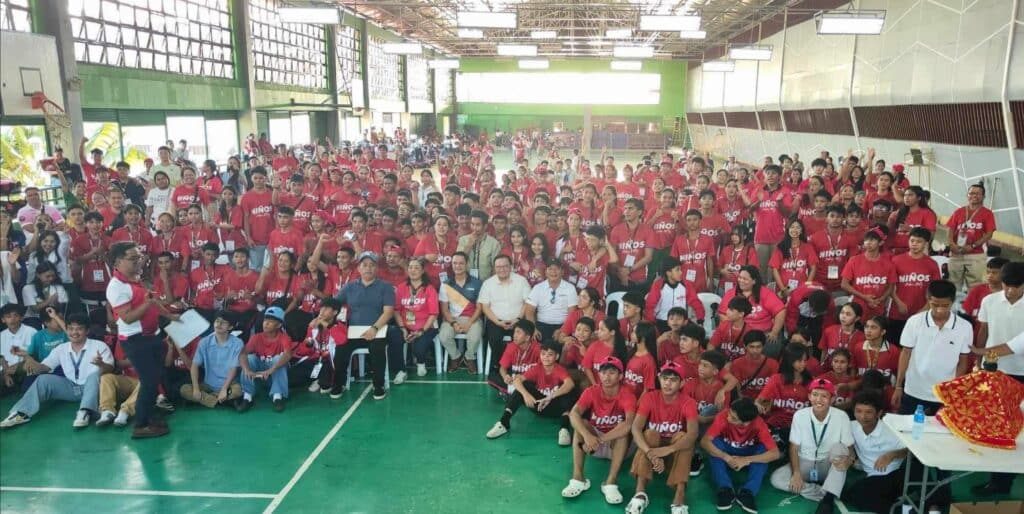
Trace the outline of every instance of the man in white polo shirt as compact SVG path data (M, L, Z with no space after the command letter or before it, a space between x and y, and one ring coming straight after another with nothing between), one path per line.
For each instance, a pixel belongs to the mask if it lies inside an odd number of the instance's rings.
M525 317L526 302L531 290L528 281L520 275L512 273L512 260L506 255L500 255L494 259L494 275L483 282L478 299L479 304L485 317L485 328L484 335L493 355L491 371L497 369L499 357L503 355L506 344L504 340L506 336L511 338L515 322Z
M899 472L908 452L905 445L884 423L880 423L881 418L886 409L881 395L873 391L865 391L856 395L852 401L855 419L851 423L851 430L855 445L856 459L866 476L860 480L848 485L842 495L842 499L848 508L859 511L888 513L891 506L902 493L903 473Z
M11 410L9 416L0 423L0 428L8 428L29 422L39 411L41 404L49 400L79 402L80 406L73 423L74 429L88 426L91 416L98 414L99 390L99 379L102 373L110 373L113 369L113 357L108 347L101 341L87 339L88 319L83 315L71 315L66 322L68 341L55 347L41 363L35 362L23 347L16 350L21 358L25 359L27 369L33 372L41 373ZM50 374L58 365L62 368L64 376Z
M570 313L577 308L578 301L576 289L573 285L562 279L562 262L556 258L551 258L546 263L545 275L547 280L535 285L532 289L526 301L526 317L537 324L537 329L540 334L542 343L548 343L553 341L553 334L564 324Z

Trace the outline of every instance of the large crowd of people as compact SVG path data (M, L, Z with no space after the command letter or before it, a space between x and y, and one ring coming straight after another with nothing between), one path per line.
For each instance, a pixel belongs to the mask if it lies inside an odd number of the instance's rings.
M968 372L986 347L1003 355L999 369L1024 381L1024 263L986 255L996 225L981 183L968 187L965 205L952 214L942 235L926 189L910 183L901 165L850 152L836 160L825 151L805 165L795 153L748 166L731 157L717 167L709 155L652 153L627 164L603 151L598 161L537 143L536 133L499 136L511 147L514 166L499 170L488 138L449 137L434 168L413 166L401 135L342 146L318 141L294 149L250 136L240 157L191 163L186 144L164 146L139 174L123 161L107 168L102 151L81 145L77 164L59 150L43 163L61 185L62 203L44 206L39 188L26 187L24 207L0 213L0 358L4 392L20 396L0 429L28 423L47 400L79 402L73 427L127 425L133 417L135 439L167 435L166 413L187 402L245 412L265 400L281 413L292 391L303 389L339 400L350 387L355 352L368 353L373 399L384 400L390 388L437 365L447 373L484 373L505 404L487 438L503 437L522 408L557 421L557 443L571 448L572 476L561 495L572 499L592 487L583 467L588 458L611 459L599 489L607 502L639 514L649 506L647 488L660 475L674 492L671 513L687 513L686 484L707 467L720 511L736 506L754 514L761 483L815 500L819 513L835 512L838 497L861 510L886 512L898 494L906 450L879 420L887 412L913 413L920 405L931 415L940 405L931 387ZM161 330L191 308L211 324L206 333L190 342L174 342ZM974 489L977 494L1007 492L1014 477L999 475ZM625 459L638 484L628 502L617 485ZM856 466L866 477L848 485L846 472ZM435 344L442 345L444 358L435 363Z

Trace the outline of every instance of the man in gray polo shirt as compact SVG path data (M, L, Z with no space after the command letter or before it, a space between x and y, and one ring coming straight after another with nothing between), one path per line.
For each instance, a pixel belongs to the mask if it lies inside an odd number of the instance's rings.
M396 372L394 379L396 385L404 382L405 377L401 337L393 337L398 331L388 329L388 323L393 317L395 301L395 291L393 286L385 281L377 279L378 255L369 251L360 253L357 260L360 279L346 283L335 297L347 306L347 322L350 327L367 327L359 339L351 339L345 344L337 347L334 358L335 377L330 397L337 399L344 395L349 365L353 351L362 348L370 348L370 363L373 373L373 394L375 401L386 398L385 377L387 362L391 362L392 371Z

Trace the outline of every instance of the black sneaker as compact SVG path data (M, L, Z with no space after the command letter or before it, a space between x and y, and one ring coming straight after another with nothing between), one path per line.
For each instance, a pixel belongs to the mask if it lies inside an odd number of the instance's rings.
M736 498L736 503L745 511L751 514L756 514L758 512L754 496L748 489L740 489Z
M733 503L735 498L734 492L732 488L723 487L718 490L716 508L723 511L731 509Z
M239 413L243 413L251 409L253 405L253 400L239 399L235 404L235 408Z
M329 389L331 399L341 399L344 394L347 388L343 387L338 387Z
M691 468L688 476L694 477L699 475L703 469L704 465L704 461L701 454L695 452L692 458L691 463Z
M274 411L279 413L284 411L285 409L285 403L284 399L276 399L274 400L273 401L273 409Z
M382 388L375 388L373 392L373 400L381 400L385 399L388 393L386 389Z

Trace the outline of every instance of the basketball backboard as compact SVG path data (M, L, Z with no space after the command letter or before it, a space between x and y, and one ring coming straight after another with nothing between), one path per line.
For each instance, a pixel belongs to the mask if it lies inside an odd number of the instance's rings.
M8 31L0 31L0 46L3 50L3 57L0 61L0 114L7 116L41 116L41 111L33 109L31 98L34 93L42 92L60 108L64 109L64 92L62 86L55 38L47 35Z

